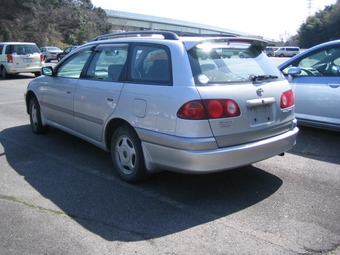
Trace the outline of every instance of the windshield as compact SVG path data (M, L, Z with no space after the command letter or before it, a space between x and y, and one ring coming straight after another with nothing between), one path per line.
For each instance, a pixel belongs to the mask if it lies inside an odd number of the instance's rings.
M251 81L266 80L282 78L280 71L277 68L266 55L262 53L261 49L253 46L249 43L240 43L234 44L205 42L197 45L188 52L194 78L197 85L214 84L220 84L240 82Z

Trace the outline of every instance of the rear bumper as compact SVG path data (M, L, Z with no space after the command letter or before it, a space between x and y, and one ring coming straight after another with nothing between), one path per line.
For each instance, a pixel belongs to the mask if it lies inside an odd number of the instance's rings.
M258 141L240 145L223 148L203 150L184 150L171 148L148 142L142 142L142 145L147 169L151 172L155 172L161 170L168 170L176 172L197 174L202 173L209 173L222 171L247 165L275 156L290 149L295 145L298 132L298 128L295 126L289 131L279 135Z
M6 70L9 74L24 73L30 73L41 72L41 67L42 69L43 65L39 66L29 67L21 67L23 68L19 67L15 68L11 66L8 66L7 65Z

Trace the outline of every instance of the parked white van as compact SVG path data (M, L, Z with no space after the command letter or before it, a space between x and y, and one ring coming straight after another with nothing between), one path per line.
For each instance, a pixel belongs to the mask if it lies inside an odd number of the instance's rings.
M274 50L274 56L279 57L291 57L296 55L300 53L300 48L298 47L282 47L278 48L275 52Z
M8 78L8 76L12 74L25 73L32 73L36 76L41 76L41 68L45 66L44 57L35 43L25 42L0 42L0 73L3 78Z

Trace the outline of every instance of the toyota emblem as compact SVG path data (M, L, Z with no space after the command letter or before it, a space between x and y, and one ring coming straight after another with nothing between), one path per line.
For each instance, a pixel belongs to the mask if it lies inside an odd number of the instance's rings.
M261 97L262 96L264 92L262 88L259 88L256 92L259 97Z

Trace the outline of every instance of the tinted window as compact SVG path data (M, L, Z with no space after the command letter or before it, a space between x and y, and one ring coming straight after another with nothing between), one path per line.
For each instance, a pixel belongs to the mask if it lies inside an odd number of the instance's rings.
M151 84L161 84L172 85L172 79L171 62L169 50L166 47L157 45L132 45L131 63L128 69L128 79L131 81Z
M21 44L17 45L8 45L6 48L6 54L16 54L20 55L27 54L40 53L40 51L38 47L36 45L32 44Z

